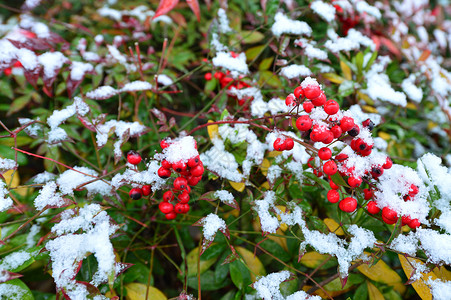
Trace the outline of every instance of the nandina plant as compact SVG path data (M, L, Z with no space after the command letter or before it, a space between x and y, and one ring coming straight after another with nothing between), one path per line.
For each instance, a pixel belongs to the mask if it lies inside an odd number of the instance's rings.
M0 4L0 62L0 216L0 294L2 299L137 299L448 299L451 293L450 252L450 120L451 75L448 70L450 37L449 9L443 3L310 1L171 1L48 2L27 0L21 5Z

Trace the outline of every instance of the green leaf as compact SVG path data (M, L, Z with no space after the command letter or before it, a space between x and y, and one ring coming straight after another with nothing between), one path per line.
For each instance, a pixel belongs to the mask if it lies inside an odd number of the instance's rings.
M229 264L229 266L231 278L236 287L241 290L252 283L249 270L246 267L240 260L235 260Z
M0 81L0 94L1 94L11 99L15 98L14 97L14 93L9 82L4 81Z
M31 94L26 94L13 100L13 101L7 114L8 116L14 113L19 111L25 107L32 99Z
M3 258L3 263L9 259L15 260L17 256L15 255L20 255L24 258L28 253L29 257L29 258L16 267L11 269L7 269L7 270L15 273L23 270L29 266L36 261L36 256L40 255L39 254L39 252L43 247L41 246L39 247L33 247L26 250L22 250L14 252L11 254Z
M357 74L360 75L362 74L364 58L364 56L362 52L359 52L355 57L357 69Z
M19 299L24 300L34 300L33 294L26 284L19 279L14 279L0 284L0 288L4 291L8 291L7 293L3 293L1 299L4 300L15 300Z
M261 46L256 46L249 49L245 52L247 60L250 61L251 61L260 55L260 53L264 51L265 47L265 45L259 45Z
M368 297L368 288L366 282L364 282L357 288L355 292L354 297L356 299L366 300Z
M15 158L15 151L10 147L0 144L0 155L1 157L10 159L14 160ZM27 165L28 163L28 159L26 155L20 152L18 152L17 155L17 163L22 166L23 165ZM7 140L5 139L0 139L0 142L4 140Z
M351 80L346 80L341 83L338 90L339 96L344 97L346 97L354 93L355 89L355 82Z
M276 242L270 239L266 240L260 244L262 248L266 250L274 256L285 262L289 261L291 258L290 254L283 249L281 245L280 245Z
M241 34L242 38L241 42L245 44L249 44L256 43L264 39L264 34L260 32L253 30L255 31L242 31Z
M374 62L378 54L377 50L376 52L375 50L365 66L365 71L368 72L368 71Z
M271 66L274 60L274 57L269 57L264 59L263 59L259 65L258 69L261 70L268 70Z
M284 297L288 297L290 295L294 293L298 290L298 280L296 276L294 279L282 282L279 287L281 293Z
M206 291L217 290L229 285L230 285L231 281L227 278L226 280L222 281L219 282L215 280L215 275L213 271L209 270L200 275L201 286L201 291ZM198 289L198 277L196 276L192 276L187 278L187 285L191 288L192 288L196 290Z

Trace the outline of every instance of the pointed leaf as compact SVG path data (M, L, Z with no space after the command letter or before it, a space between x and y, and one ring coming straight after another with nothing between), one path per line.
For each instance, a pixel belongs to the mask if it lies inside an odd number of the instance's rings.
M370 279L377 282L384 283L388 285L393 286L395 290L402 294L403 294L406 288L403 284L400 276L388 265L382 260L379 260L376 264L370 267L368 264L362 264L356 268L364 275ZM364 253L368 255L370 253Z
M369 299L372 300L383 300L385 299L381 292L378 289L378 288L368 281L367 282L368 291Z
M155 14L152 18L153 19L154 19L162 15L164 15L171 11L178 3L178 0L160 0L160 2Z
M431 279L436 281L437 277L432 271L427 274L422 273L421 278L412 283L412 285L417 293L423 300L427 299L428 300L432 300L432 296L431 291L429 287L425 282L425 280ZM417 264L425 264L420 260L415 258L409 257L406 258L404 255L398 254L398 257L400 261L405 274L409 279L415 270L410 263L413 262Z
M258 257L254 256L254 254L250 251L242 247L238 246L237 245L236 250L242 257L245 263L248 267L251 272L251 279L253 283L256 279L256 276L262 276L266 275L266 272L264 267L262 263Z
M125 288L127 292L126 299L127 300L142 300L146 299L159 300L167 300L167 297L158 289L157 288L140 283L130 283L125 285ZM146 290L147 292L147 297L146 294Z
M200 22L200 10L198 0L186 0L186 1L188 5L191 9L195 15L198 21Z

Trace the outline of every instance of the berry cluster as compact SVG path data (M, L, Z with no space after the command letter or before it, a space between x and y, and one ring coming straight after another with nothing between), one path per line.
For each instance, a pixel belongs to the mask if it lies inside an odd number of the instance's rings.
M158 176L164 179L170 178L173 172L178 174L174 180L172 189L165 192L162 201L159 205L160 211L165 214L167 220L171 220L176 218L177 214L186 214L190 209L189 203L190 198L191 186L197 185L200 181L204 172L204 167L197 151L197 145L192 137L186 137L176 140L164 140L159 143L163 150L161 158L161 166L158 170ZM175 201L175 205L171 203Z
M150 195L151 191L151 186L149 185L144 185L140 188L138 187L130 189L129 196L134 200L138 200L142 198L142 196L146 196ZM127 162L131 164L136 166L137 165L142 161L142 158L140 154L132 150L127 153Z

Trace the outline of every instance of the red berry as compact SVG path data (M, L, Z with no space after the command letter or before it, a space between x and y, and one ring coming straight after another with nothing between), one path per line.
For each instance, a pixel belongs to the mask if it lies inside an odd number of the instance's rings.
M190 199L189 193L185 191L181 193L178 197L178 198L181 204L182 203L188 203Z
M329 202L333 203L337 203L339 201L340 197L339 192L333 189L331 190L329 190L327 194L327 198Z
M216 72L214 75L215 78L219 80L221 80L224 76L225 78L225 74L221 72Z
M339 206L339 207L342 211L350 213L356 210L357 206L357 201L356 199L351 197L348 197L340 201Z
M190 205L188 204L182 204L183 206L183 212L181 213L185 214L188 213L190 209Z
M328 160L323 166L323 170L325 174L330 175L334 175L337 171L337 167L336 163L332 160Z
M334 138L338 138L341 137L342 133L342 130L340 126L336 125L334 125L331 129L330 131L333 133L334 137Z
M328 115L332 115L336 114L339 110L340 106L339 105L335 100L328 100L324 105L324 110Z
M197 177L202 176L204 172L204 168L202 163L198 164L198 165L191 169L191 175Z
M191 191L191 186L190 188L189 183L184 190L183 189L182 193L187 192L185 193L190 193Z
M294 142L293 139L289 138L287 138L284 143L285 145L285 150L292 150L294 146Z
M166 140L162 140L161 142L160 140L160 147L163 149L167 148L168 146L169 148L169 144Z
M311 100L313 104L313 105L317 106L321 106L325 104L327 100L326 95L321 90L321 92L318 97L317 97L313 99L311 99Z
M354 126L347 132L350 136L355 137L360 133L360 129L359 126L354 124Z
M362 122L362 125L367 128L368 128L369 131L372 131L374 127L374 123L369 119L366 119L366 120Z
M302 87L300 86L299 86L295 88L293 94L294 92L294 96L298 99L299 99L304 96L304 92Z
M159 207L159 208L162 213L167 214L173 211L174 209L174 208L173 204L172 204L168 202L160 202Z
M186 179L182 177L177 177L174 181L173 185L175 190L181 190L185 189L188 183Z
M131 164L136 165L140 163L142 159L139 153L138 153L134 151L129 151L127 155L127 161Z
M276 139L273 144L274 149L277 151L281 151L285 150L285 148L284 141L280 138L276 138Z
M197 156L193 157L188 160L187 165L191 168L192 168L198 165L200 161L200 158L198 154Z
M313 171L314 175L316 175L318 177L322 177L323 175L323 173L322 172L315 169Z
M176 162L172 164L172 168L177 172L180 173L186 170L187 166L185 162L181 161L177 161L179 162Z
M382 209L382 216L386 219L391 221L395 221L394 222L390 224L392 224L396 223L398 219L398 215L397 215L396 211L393 210L387 206Z
M310 157L307 162L307 166L311 168L314 168L314 166L310 164L310 162L315 160L315 158L314 157Z
M133 200L139 200L142 196L142 190L139 188L134 188L130 190L129 195Z
M408 224L408 226L412 229L418 228L421 224L418 219L412 219Z
M204 75L205 80L210 81L212 79L212 75L211 72L209 72Z
M351 188L353 188L357 187L361 185L362 181L361 177L356 177L352 176L348 178L348 183Z
M344 153L341 153L335 156L335 160L340 161L338 162L342 162L348 159L348 155Z
M340 122L340 126L343 132L346 132L350 130L354 127L354 122L353 118L344 116L341 120Z
M150 195L151 191L151 186L149 185L144 185L142 188L142 192L144 196L146 196Z
M166 219L168 220L172 220L176 218L177 214L175 212L172 212L165 214Z
M296 126L298 130L303 131L308 131L312 126L312 119L307 115L301 115L296 121Z
M375 201L370 201L369 203L368 201L367 207L367 211L372 214L376 214L379 213L380 209L377 205Z
M172 168L172 164L170 163L166 160L162 160L161 163L162 167L169 170Z
M172 191L166 191L163 195L163 201L166 202L172 201L174 199L174 195Z
M318 157L322 160L329 160L332 156L332 151L327 147L322 147L324 148L320 148L318 152Z
M160 167L158 170L158 176L164 179L169 178L171 176L171 172L170 170L163 167Z
M177 203L174 207L174 211L178 214L182 214L184 211L183 204L181 203Z
M407 225L412 220L410 216L406 215L404 216L402 216L401 219L402 220L401 223L402 226Z
M293 94L289 94L286 98L285 100L285 104L290 107L296 105L295 96Z
M334 140L334 136L332 132L330 130L326 130L325 133L326 133L325 137L321 142L325 144L329 144Z
M194 186L198 184L202 178L202 176L194 177L196 176L190 176L188 179L188 184L192 186Z
M376 166L372 167L372 168L370 172L373 178L377 178L381 176L383 174L384 170L381 166Z
M398 221L396 220L387 219L383 214L382 216L382 220L387 224L391 225L396 223Z
M417 186L413 184L412 183L409 189L408 194L408 195L412 197L413 197L418 194L419 190L418 186Z
M331 180L329 182L330 187L335 190L339 189L341 187L336 184Z
M316 98L320 95L321 91L321 89L319 85L315 84L311 84L309 85L308 85L303 89L305 97L311 100Z
M393 163L390 157L387 156L386 161L382 166L384 169L390 169L392 167Z
M367 200L372 199L373 197L373 191L370 189L365 188L363 191L364 193L364 199Z
M305 101L303 104L303 108L305 112L309 113L313 110L314 106L312 102L310 101Z
M314 125L312 130L310 134L310 139L315 142L319 142L324 140L324 139L328 137L328 133L327 133L325 128L323 127L319 127L318 125Z

